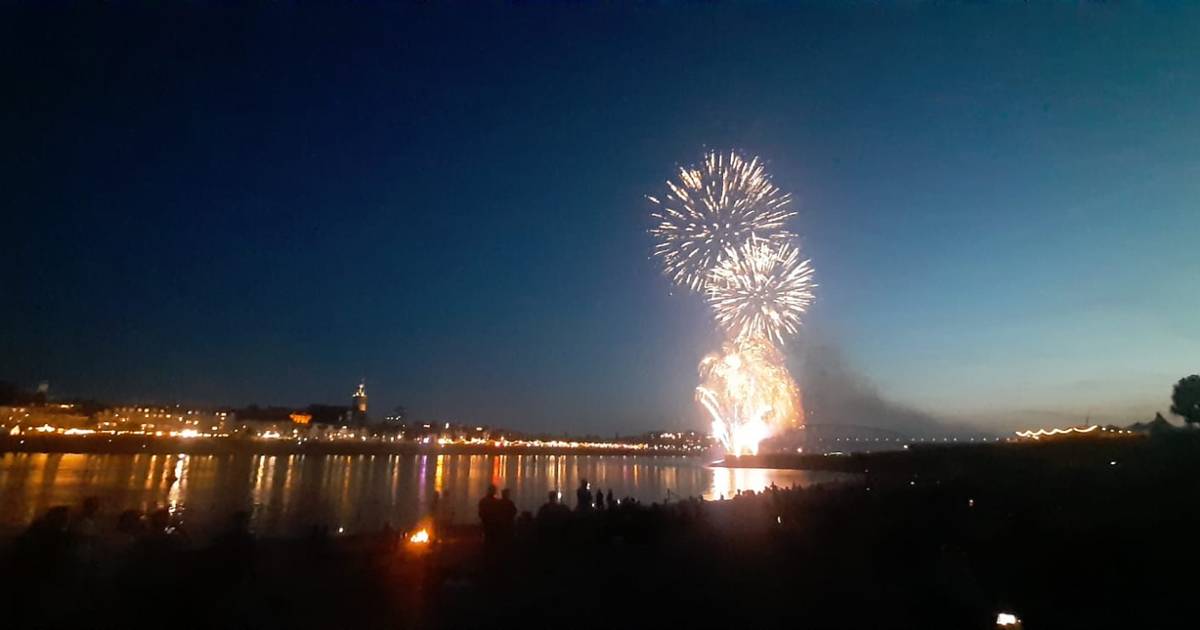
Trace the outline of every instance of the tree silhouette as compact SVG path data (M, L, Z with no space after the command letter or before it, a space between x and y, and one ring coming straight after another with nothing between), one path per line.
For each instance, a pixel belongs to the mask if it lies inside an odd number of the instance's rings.
M1200 375L1192 375L1181 379L1174 387L1171 412L1182 417L1189 426L1200 423Z

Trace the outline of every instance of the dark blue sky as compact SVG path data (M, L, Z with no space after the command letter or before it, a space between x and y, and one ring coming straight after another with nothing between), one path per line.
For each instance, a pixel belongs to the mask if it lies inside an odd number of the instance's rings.
M60 395L215 404L343 402L364 375L377 413L403 402L416 417L502 424L527 429L619 431L704 425L692 401L696 362L721 340L698 297L672 294L650 259L644 194L657 192L676 164L697 159L705 147L738 148L765 156L779 184L800 200L796 224L822 284L806 332L789 347L797 364L815 347L835 348L853 373L899 405L992 428L1107 417L1126 419L1164 410L1173 380L1200 369L1200 10L1186 7L879 7L657 6L620 11L521 7L470 11L398 9L46 13L7 11L0 34L5 94L0 109L4 286L0 294L0 378L29 384L46 378Z

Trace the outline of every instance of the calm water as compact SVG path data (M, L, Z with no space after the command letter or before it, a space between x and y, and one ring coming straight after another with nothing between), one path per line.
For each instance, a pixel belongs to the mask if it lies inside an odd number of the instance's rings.
M86 496L99 496L106 519L129 507L144 510L165 506L175 512L193 535L202 538L216 532L235 509L252 509L255 530L264 535L298 535L317 522L350 533L380 529L386 521L395 527L407 527L425 513L435 490L446 496L456 522L474 522L474 505L490 482L511 489L519 509L535 511L550 490L560 489L569 505L574 505L574 490L582 477L618 497L633 496L644 502L661 501L670 493L683 496L702 495L709 499L732 495L739 489L760 489L772 483L801 485L837 479L831 474L789 470L707 468L700 460L678 457L593 456L411 455L373 456L126 455L10 453L0 455L0 536L12 536L52 505L77 505Z

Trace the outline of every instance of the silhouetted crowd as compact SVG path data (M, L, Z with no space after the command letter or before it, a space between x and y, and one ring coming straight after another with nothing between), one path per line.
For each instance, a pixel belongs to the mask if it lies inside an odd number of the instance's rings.
M486 495L479 501L478 513L484 536L486 546L490 547L511 542L518 525L518 511L511 498L510 490L506 488L496 497L497 487L489 484ZM535 524L538 533L549 536L558 534L571 519L571 510L561 502L561 492L549 490L546 502L538 510L536 516L527 511L519 513L520 528L527 531L531 524ZM606 496L599 488L593 493L587 480L583 479L576 493L576 513L587 514L595 510L615 509L619 504L610 488ZM637 504L633 499L627 498L623 500L627 506Z
M657 605L652 611L619 617L624 627L781 627L994 627L998 612L1013 611L1037 627L1174 627L1189 599L1161 586L1177 569L1195 565L1196 553L1185 537L1200 520L1200 505L1193 501L1200 479L1199 437L1124 445L1103 442L1044 447L936 451L899 462L909 468L866 472L852 483L740 491L725 501L673 496L647 504L581 483L569 504L554 490L536 510L522 511L507 490L490 487L478 502L479 527L452 526L444 495L433 495L431 545L416 548L396 531L334 539L320 526L305 539L256 541L249 528L249 513L239 512L210 544L199 546L167 510L122 512L111 529L100 525L98 501L49 509L12 544L3 559L10 586L0 593L13 628L149 626L184 607L171 624L215 627L324 627L533 626L612 627L614 616L581 616L580 592L618 598L637 593ZM130 626L122 615L143 615Z

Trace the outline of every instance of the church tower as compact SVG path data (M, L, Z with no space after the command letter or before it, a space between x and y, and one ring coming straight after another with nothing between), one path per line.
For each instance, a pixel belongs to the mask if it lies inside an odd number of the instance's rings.
M365 389L365 382L360 382L357 389L352 398L351 412L351 416L354 423L360 425L365 425L367 420L368 398Z

